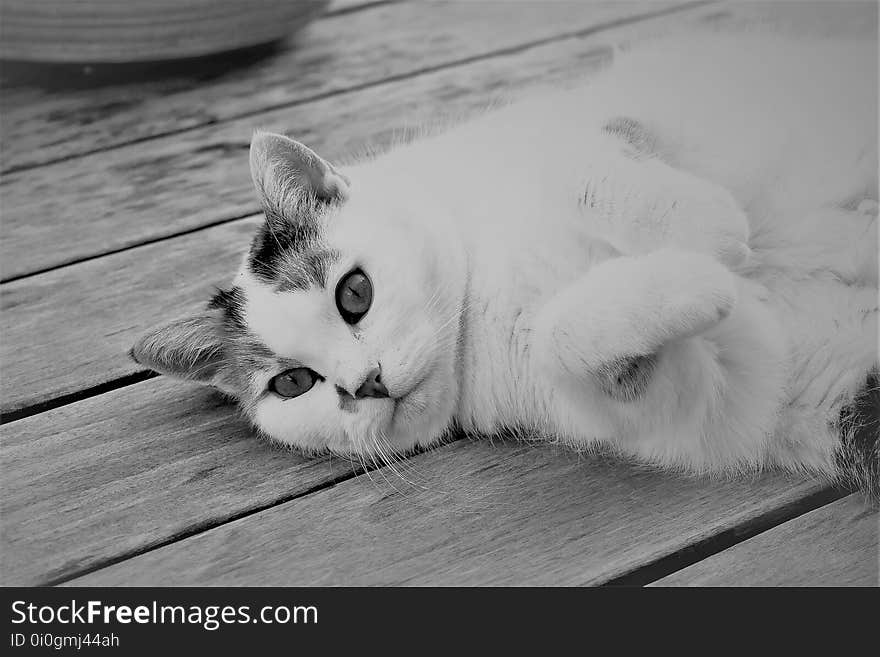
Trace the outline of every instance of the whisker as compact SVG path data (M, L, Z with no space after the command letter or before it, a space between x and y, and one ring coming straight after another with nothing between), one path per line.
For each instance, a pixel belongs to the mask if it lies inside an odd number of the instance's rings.
M403 493L395 486L390 481L385 474L384 467L379 465L376 461L377 454L382 462L387 466L387 462L383 455L377 449L376 451L370 450L369 452L370 458L376 467L376 471L382 476L388 486L395 490L398 494L403 495ZM375 448L375 439L373 442Z
M425 487L403 476L402 472L406 472L411 475L422 476L412 465L408 460L397 453L389 443L387 437L382 433L377 438L377 445L387 456L394 464L389 463L389 465L395 473L409 485L415 488L425 489Z
M380 457L393 474L409 485L414 487L414 484L405 477L402 474L395 466L391 457L382 446L382 441L380 437L376 436L374 439L374 443L376 450Z
M356 451L355 452L360 462L364 472L375 488L379 489L378 483L374 480L364 457L365 451L362 444L355 444ZM374 468L377 469L376 465L374 460ZM359 438L356 442L360 443Z

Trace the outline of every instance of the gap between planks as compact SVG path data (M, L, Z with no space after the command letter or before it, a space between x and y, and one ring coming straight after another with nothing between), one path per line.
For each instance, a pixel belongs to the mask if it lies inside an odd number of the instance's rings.
M854 492L835 486L829 486L776 509L771 509L739 527L729 529L707 538L683 549L621 575L605 583L604 586L645 586L691 566L701 561L750 539L816 510L832 504Z
M880 571L878 507L866 506L863 494L851 494L744 541L654 582L653 586L878 586Z
M81 401L160 376L157 372L150 370L140 370L128 375L124 376L87 388L46 400L37 404L6 412L0 414L0 426L30 417L54 409Z

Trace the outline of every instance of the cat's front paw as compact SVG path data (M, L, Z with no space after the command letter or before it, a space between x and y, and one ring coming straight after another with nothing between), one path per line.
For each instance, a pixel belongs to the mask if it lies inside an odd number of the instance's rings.
M655 281L656 288L653 293L662 305L664 333L669 340L697 335L713 327L728 317L736 304L738 296L736 278L732 272L705 254L660 250L655 257L663 263L656 266Z
M716 185L704 183L683 198L673 202L675 217L670 226L670 241L680 247L710 255L726 265L732 267L744 264L752 254L748 244L750 232L747 217L731 194L725 189Z

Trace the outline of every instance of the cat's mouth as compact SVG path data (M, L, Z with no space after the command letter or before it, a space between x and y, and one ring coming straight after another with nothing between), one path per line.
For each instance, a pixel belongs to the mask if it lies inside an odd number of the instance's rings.
M394 427L402 415L406 415L407 413L406 405L411 396L414 389L399 398L394 399L394 405L390 423Z
M408 402L416 388L415 386L400 396L392 397L364 399L346 399L341 401L340 405L341 409L357 415L371 423L383 425L385 429L394 428L400 418L408 414L407 408Z
M401 434L408 434L408 429L428 408L428 397L423 389L425 382L430 378L433 367L418 373L416 380L395 377L387 386L389 396L354 399L346 398L340 408L348 413L353 426L359 426L363 430L377 430L387 435L393 440Z
M424 382L430 377L431 371L429 370L422 375L405 393L393 398L394 405L390 423L390 427L396 427L400 421L411 420L415 414L426 410L425 400L420 398L419 391Z

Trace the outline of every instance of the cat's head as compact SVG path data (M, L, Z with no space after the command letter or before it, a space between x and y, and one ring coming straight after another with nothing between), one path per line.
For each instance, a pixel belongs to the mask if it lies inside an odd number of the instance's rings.
M266 215L230 288L218 292L204 310L151 331L132 348L134 360L159 372L212 385L235 397L257 428L275 440L313 452L380 455L390 450L403 451L435 441L450 427L458 395L459 321L464 285L462 267L450 242L421 200L393 180L360 184L355 173L350 178L301 144L280 135L257 132L252 141L250 158L252 175Z

